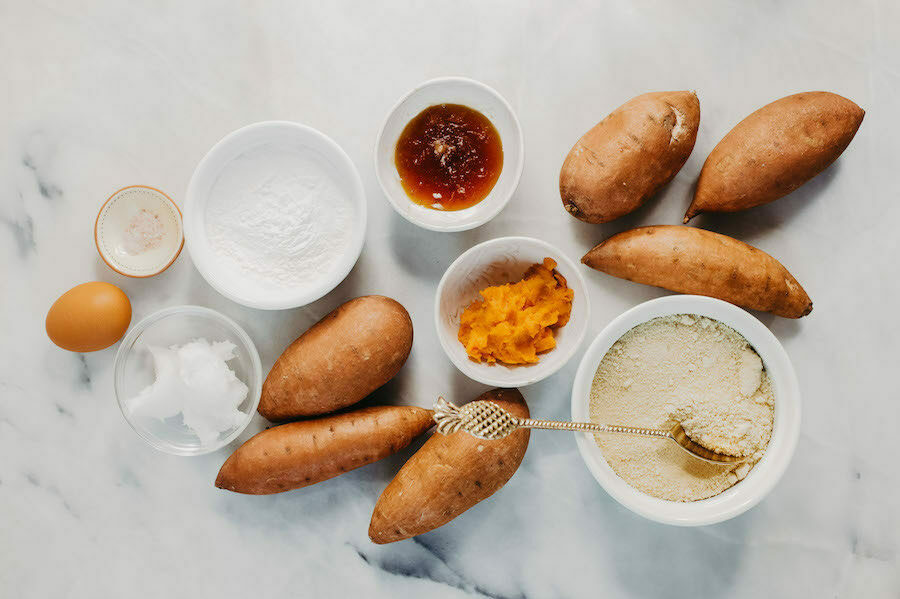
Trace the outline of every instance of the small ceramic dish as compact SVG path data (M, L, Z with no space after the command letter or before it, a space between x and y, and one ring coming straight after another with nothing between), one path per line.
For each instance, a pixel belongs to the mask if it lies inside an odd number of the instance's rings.
M184 243L182 216L180 209L165 193L150 186L135 185L120 189L111 195L102 206L95 221L94 236L97 249L104 262L116 272L130 277L143 278L156 275L167 269L179 255Z
M572 392L572 420L590 422L590 391L597 368L607 352L620 337L635 326L657 317L679 314L697 314L717 320L731 327L743 336L758 353L769 376L775 392L775 415L773 432L764 455L743 480L716 496L694 502L674 502L653 497L634 488L616 474L608 464L591 433L577 433L577 443L583 459L596 480L618 502L632 511L651 520L671 525L690 526L714 524L737 516L759 503L772 489L781 477L792 457L798 440L801 409L799 385L791 363L784 349L768 328L746 311L718 299L688 295L674 295L647 301L623 313L602 330L587 350L577 370Z
M405 219L425 229L446 232L467 230L480 226L493 218L507 205L518 185L524 165L524 143L520 124L510 105L497 91L475 80L459 77L444 77L425 82L401 98L389 113L378 134L374 152L376 176L386 197L394 209ZM487 197L471 207L455 211L436 210L417 204L410 200L403 188L394 160L397 141L406 125L426 107L444 103L461 104L479 111L490 120L499 133L503 149L503 166L499 178Z
M190 456L206 454L225 446L237 437L251 421L259 403L263 378L259 356L252 340L240 326L228 317L207 308L198 306L177 306L164 309L145 317L130 330L121 343L114 361L114 382L117 401L125 419L144 441L160 451L177 455ZM163 420L133 415L128 402L155 380L152 361L147 347L180 345L197 338L205 338L212 342L229 340L236 346L234 359L228 361L227 365L248 388L248 395L238 408L245 416L238 425L220 434L213 443L203 444L193 431L184 425L180 415Z
M583 340L590 317L590 304L584 280L576 264L557 248L543 241L526 237L503 237L484 242L469 249L453 262L443 275L438 286L435 301L435 323L440 342L447 355L459 370L476 381L497 387L521 387L541 381L558 371L573 355ZM566 278L568 287L575 292L569 322L555 331L556 347L540 356L540 361L534 364L514 366L476 362L468 357L464 347L457 337L462 313L471 302L480 298L479 292L486 287L519 281L531 264L540 263L547 257L557 261L557 271Z
M337 286L348 274L358 259L364 243L367 215L366 197L358 172L349 157L337 143L316 129L297 123L285 121L267 121L248 125L229 134L216 144L198 164L189 183L185 205L185 239L189 253L197 269L208 283L222 295L245 306L261 309L284 309L302 306L319 299ZM268 144L289 148L301 152L317 163L330 177L348 199L353 208L352 225L348 241L336 263L313 284L300 287L277 289L263 286L223 261L211 248L206 231L206 213L211 193L220 175L232 161L249 151Z

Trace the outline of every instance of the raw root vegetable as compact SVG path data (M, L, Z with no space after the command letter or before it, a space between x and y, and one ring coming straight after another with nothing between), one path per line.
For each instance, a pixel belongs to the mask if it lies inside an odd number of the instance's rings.
M342 414L276 426L259 433L247 441L230 456L221 468L215 483L216 487L245 494L272 494L308 486L334 477L359 467L375 462L404 448L433 425L432 411L416 407L381 406L366 408Z
M393 299L381 296L363 296L344 303L306 331L285 350L275 363L264 383L258 410L265 418L274 421L325 414L356 403L393 378L404 364L410 352L413 338L412 322L406 309Z
M622 232L597 245L582 258L583 263L595 269L620 278L683 293L715 297L746 308L769 312L788 318L797 318L810 314L812 302L800 284L776 259L756 248L733 238L705 230L683 226L648 226Z
M701 171L693 201L684 218L685 223L698 214L709 212L733 212L764 204L785 196L821 172L839 157L854 137L864 117L864 111L850 100L829 92L807 92L789 96L768 104L747 117L732 129L711 152Z
M561 199L566 210L578 219L591 223L604 223L634 211L675 176L687 160L694 146L699 125L700 111L699 101L695 93L690 91L648 93L638 96L623 104L585 134L570 151L561 169L559 184Z
M447 435L436 433L411 457L385 489L375 506L369 529L369 535L372 541L379 544L391 543L421 534L442 526L479 502L493 495L514 475L523 458L529 441L529 430L519 429L504 439L488 441L476 438L463 430ZM528 408L520 392L515 389L494 389L479 396L477 400L491 400L518 417L525 418L529 416Z

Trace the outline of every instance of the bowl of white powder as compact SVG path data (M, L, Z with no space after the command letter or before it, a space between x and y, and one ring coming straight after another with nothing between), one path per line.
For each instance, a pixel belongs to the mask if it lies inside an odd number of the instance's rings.
M366 229L366 202L361 180L350 158L334 141L313 128L287 121L268 121L250 125L233 132L216 144L197 166L187 190L184 220L185 242L197 269L210 285L229 299L250 307L262 309L283 309L303 306L324 296L347 276L361 253Z
M679 294L645 302L617 317L597 337L584 355L576 375L572 393L572 420L665 429L679 421L692 439L716 451L747 458L740 465L712 465L687 454L670 441L632 436L579 433L576 439L583 459L601 486L622 505L649 519L668 524L687 526L711 524L733 518L760 502L778 482L793 455L799 434L801 402L798 381L786 352L768 328L744 310L717 299Z

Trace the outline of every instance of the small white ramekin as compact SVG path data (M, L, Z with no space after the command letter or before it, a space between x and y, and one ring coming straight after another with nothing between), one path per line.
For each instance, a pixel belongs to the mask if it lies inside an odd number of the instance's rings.
M572 418L576 421L590 421L590 391L594 376L601 360L616 341L633 327L657 317L679 314L697 314L717 320L731 327L745 337L761 358L772 383L775 394L775 416L773 433L763 457L742 481L717 496L693 502L674 502L653 497L634 488L616 474L605 460L592 435L588 433L577 433L577 443L584 461L599 484L618 502L635 513L661 523L683 526L707 525L730 519L753 507L769 493L784 473L793 455L798 440L801 412L801 400L798 382L792 365L783 347L767 327L746 311L718 299L689 295L673 295L644 302L620 315L602 330L587 350L577 371L572 392Z
M95 244L102 260L117 273L134 278L144 278L154 276L166 270L178 257L184 244L184 237L181 211L170 197L158 189L143 185L132 185L118 190L111 195L102 206L95 221L94 234ZM135 255L129 254L125 247L124 238L134 216L141 210L145 210L156 216L162 227L162 238L157 246Z
M460 255L445 272L438 285L435 301L435 325L442 348L453 363L462 373L481 383L499 387L522 387L536 383L556 373L576 352L584 338L590 318L590 302L586 289L586 285L577 265L557 248L541 240L525 237L502 237L478 244ZM528 365L510 366L499 363L491 364L473 361L468 356L464 346L457 338L462 313L471 302L480 297L479 292L485 287L519 281L529 266L542 262L546 256L557 262L557 271L566 278L568 287L575 292L569 322L555 331L556 348L541 355L538 363Z
M495 217L509 202L517 187L524 167L524 142L520 124L511 106L498 92L483 83L463 77L442 77L425 82L401 98L388 114L376 140L374 155L376 176L386 197L396 212L409 221L426 229L443 232L463 231L480 226ZM495 185L486 198L471 207L455 211L434 210L411 201L402 186L394 160L397 141L406 125L426 107L444 103L461 104L479 111L490 120L499 133L503 147L503 168Z
M190 181L186 195L184 218L184 235L188 251L197 269L208 283L222 295L245 306L261 309L284 309L302 306L317 300L335 288L348 274L358 259L364 243L367 215L366 199L362 183L353 162L339 145L320 131L298 123L286 121L266 121L249 125L230 133L215 145L198 164ZM205 215L210 192L220 174L230 162L248 150L266 143L286 144L299 148L324 161L335 181L348 197L354 208L351 239L335 266L315 284L298 289L291 289L281 292L264 289L237 271L224 267L210 246L205 229Z

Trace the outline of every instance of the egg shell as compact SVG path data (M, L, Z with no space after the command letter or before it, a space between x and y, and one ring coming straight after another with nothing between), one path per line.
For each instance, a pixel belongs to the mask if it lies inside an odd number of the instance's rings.
M51 341L63 349L78 352L89 352L103 349L117 342L125 333L130 323L132 314L130 301L123 291L110 283L95 281L78 285L65 293L56 300L48 312L46 319L46 332Z

